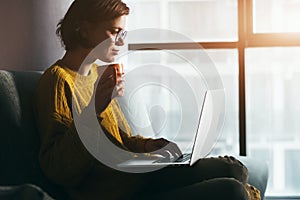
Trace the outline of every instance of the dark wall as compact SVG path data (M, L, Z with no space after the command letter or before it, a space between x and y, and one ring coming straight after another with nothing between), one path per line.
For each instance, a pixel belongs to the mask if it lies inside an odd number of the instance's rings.
M43 70L54 62L63 55L64 51L58 38L55 33L57 23L64 15L72 0L11 0L0 0L0 69L27 70Z

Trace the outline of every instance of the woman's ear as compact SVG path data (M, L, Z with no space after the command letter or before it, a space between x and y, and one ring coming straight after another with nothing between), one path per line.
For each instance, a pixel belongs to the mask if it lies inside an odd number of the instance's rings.
M91 42L92 25L92 24L86 21L83 21L82 23L81 21L78 31L79 42L82 47L87 48L93 48L94 46Z
M79 30L79 33L82 39L87 40L88 40L89 36L90 29L90 25L89 22L85 21L81 22Z

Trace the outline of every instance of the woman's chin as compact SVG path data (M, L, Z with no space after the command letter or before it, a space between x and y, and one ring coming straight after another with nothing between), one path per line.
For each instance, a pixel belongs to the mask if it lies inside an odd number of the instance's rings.
M115 56L107 56L103 58L99 58L99 60L104 61L102 62L110 63L115 61Z

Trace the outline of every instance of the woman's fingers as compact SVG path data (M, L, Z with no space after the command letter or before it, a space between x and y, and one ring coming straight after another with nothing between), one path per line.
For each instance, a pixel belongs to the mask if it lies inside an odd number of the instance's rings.
M124 75L120 74L119 76L117 73L115 67L112 65L105 68L99 68L98 72L99 76L98 80L95 84L95 103L96 111L97 113L101 113L108 105L112 99L118 96L123 96L124 94L125 83L124 82Z
M170 142L170 144L168 146L170 151L173 155L174 156L177 158L183 155L182 154L182 153L180 149L177 145L178 144L176 144L172 142Z
M177 145L177 144L174 143L167 140L163 138L159 138L161 139L156 139L155 143L154 143L156 148L157 148L158 152L159 150L161 154L164 154L166 152L170 152L173 156L177 158L181 156L182 154L181 150L180 149Z

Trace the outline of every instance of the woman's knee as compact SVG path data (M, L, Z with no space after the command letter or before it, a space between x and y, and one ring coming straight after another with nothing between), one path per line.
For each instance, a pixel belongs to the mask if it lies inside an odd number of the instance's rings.
M204 169L206 176L207 179L216 178L234 178L239 181L245 184L248 180L248 171L246 167L238 160L235 158L231 156L218 156L220 157L216 157L201 159L199 160L196 165L197 167L195 168L201 169L201 172Z
M248 181L248 170L245 165L235 158L231 156L226 156L218 158L222 160L222 161L226 167L225 168L227 172L225 173L228 173L228 177L230 178L234 178L240 182L245 183Z

